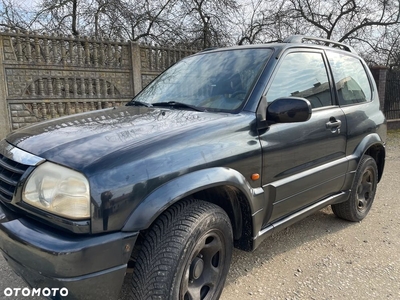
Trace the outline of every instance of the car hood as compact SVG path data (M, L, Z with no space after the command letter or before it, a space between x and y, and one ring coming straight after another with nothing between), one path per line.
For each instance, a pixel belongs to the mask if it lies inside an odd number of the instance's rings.
M142 107L120 107L86 113L55 119L18 130L5 138L9 143L19 148L48 160L75 168L80 169L109 154L126 147L130 147L137 143L148 143L160 138L164 139L199 126L200 124L229 116L225 114L220 114L170 109L158 109Z

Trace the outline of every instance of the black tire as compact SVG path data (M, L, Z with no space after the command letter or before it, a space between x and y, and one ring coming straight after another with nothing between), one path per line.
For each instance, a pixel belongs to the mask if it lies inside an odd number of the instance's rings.
M374 159L368 155L364 155L357 169L355 178L352 187L350 197L346 202L335 204L331 206L334 213L337 217L354 222L360 221L366 217L371 207L375 197L378 179L378 171L376 163Z
M130 299L141 300L153 299L174 300L184 300L199 299L211 300L218 299L223 289L226 277L229 270L233 246L233 237L230 219L220 207L204 201L190 199L176 203L162 214L154 223L146 234L133 271Z

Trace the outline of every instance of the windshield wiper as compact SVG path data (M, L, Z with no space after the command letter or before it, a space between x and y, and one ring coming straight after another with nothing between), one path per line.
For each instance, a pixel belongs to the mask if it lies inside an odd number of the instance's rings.
M139 106L152 107L152 104L145 102L133 100L132 100L125 105L127 106Z
M189 108L193 110L198 111L204 112L205 110L201 108L188 104L181 102L171 101L167 101L169 102L157 102L152 104L152 106L167 106L179 108Z

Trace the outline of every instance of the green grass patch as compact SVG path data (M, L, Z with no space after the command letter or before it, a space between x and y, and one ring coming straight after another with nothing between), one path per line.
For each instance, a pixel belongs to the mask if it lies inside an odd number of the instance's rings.
M400 129L391 129L393 130L388 130L387 133L389 136L394 137L400 137Z
M398 142L400 139L400 129L392 129L387 131L387 145L391 146L394 142L394 144L398 144Z

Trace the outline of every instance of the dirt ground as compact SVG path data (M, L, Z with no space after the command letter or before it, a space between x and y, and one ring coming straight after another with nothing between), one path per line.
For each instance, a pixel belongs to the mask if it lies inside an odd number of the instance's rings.
M353 299L357 300L368 299L400 299L400 147L400 131L388 134L386 166L383 178L379 185L374 205L366 219L358 223L352 223L335 218L330 208L326 208L265 240L257 250L251 253L235 250L233 261L221 300L243 299L241 300L253 299L268 300L273 299L292 300ZM2 257L0 257L0 299L22 300L28 297L5 297L3 290L7 287L16 288L26 287L23 281L14 274ZM121 296L127 287L124 286Z

